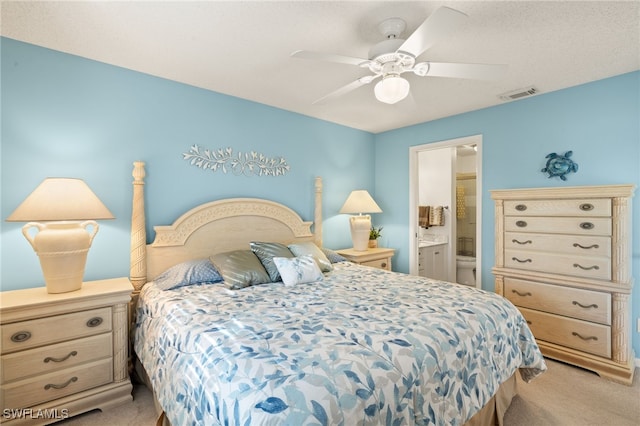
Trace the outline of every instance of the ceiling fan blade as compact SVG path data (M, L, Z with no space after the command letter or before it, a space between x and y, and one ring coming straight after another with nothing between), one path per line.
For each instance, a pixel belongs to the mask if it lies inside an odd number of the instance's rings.
M326 61L346 64L360 66L366 66L370 61L366 59L351 57L334 54L329 54L313 52L309 51L299 50L292 53L291 56L296 58L307 59L322 61Z
M497 80L503 78L509 66L502 64L474 64L456 63L428 62L429 67L426 76L435 77L444 77L470 79L483 80Z
M356 80L326 95L314 101L312 104L321 104L339 97L364 85L368 84L380 76L381 75L367 75Z
M446 7L440 7L427 18L404 42L398 49L398 51L405 52L417 57L436 43L445 38L457 30L463 23L468 16L462 12Z

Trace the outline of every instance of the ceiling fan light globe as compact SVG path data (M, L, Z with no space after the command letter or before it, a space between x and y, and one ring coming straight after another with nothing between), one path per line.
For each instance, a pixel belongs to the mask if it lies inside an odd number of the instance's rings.
M398 75L391 75L385 77L375 85L374 92L377 99L383 103L394 104L406 98L409 92L410 86L408 81Z

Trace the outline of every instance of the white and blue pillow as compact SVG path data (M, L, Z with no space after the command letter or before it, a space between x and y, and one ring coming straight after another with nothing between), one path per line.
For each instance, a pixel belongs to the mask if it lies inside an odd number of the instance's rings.
M310 254L293 258L278 257L274 257L273 261L277 268L284 284L288 286L318 281L322 281L324 277L315 259Z

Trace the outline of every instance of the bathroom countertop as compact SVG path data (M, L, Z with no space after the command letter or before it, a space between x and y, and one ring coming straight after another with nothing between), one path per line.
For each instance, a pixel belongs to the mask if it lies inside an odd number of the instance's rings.
M436 246L440 245L444 245L448 243L444 242L430 241L419 241L419 248Z

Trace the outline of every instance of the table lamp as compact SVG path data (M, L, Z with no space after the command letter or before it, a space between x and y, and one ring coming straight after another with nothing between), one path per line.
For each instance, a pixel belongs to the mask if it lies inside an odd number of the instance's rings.
M353 214L358 214L350 217L350 226L353 245L353 249L357 251L366 251L368 247L369 234L371 229L371 219L370 215L362 213L379 213L383 212L366 190L354 190L349 196L340 210L340 213Z
M48 293L61 293L79 290L82 285L87 255L92 242L99 228L95 220L115 218L82 179L62 178L47 178L30 194L6 220L16 222L29 222L21 228L23 234L38 255ZM35 233L29 232L36 229Z

